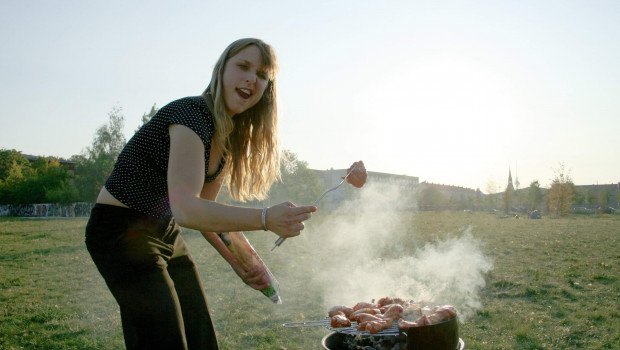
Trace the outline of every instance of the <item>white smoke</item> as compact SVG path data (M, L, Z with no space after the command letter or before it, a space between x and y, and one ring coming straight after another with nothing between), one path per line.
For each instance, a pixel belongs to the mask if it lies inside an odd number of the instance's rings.
M347 214L334 213L324 220L320 226L312 229L315 236L319 235L326 253L321 259L321 270L315 275L313 283L323 284L325 309L335 305L353 305L358 302L389 296L456 306L463 321L482 307L478 293L485 285L484 274L492 269L492 261L481 252L481 242L473 236L471 228L422 245L418 244L417 233L411 225L411 212L402 209L408 204L399 200L398 188L389 184L369 183L358 193L360 197L347 203L340 209Z

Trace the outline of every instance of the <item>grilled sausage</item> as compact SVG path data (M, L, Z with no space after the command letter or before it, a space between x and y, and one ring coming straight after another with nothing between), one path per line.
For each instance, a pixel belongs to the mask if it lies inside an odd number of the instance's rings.
M357 166L351 173L346 181L355 187L360 188L364 185L367 179L367 174L366 170L362 161L360 160L359 162L355 162L347 171L347 174L353 166Z

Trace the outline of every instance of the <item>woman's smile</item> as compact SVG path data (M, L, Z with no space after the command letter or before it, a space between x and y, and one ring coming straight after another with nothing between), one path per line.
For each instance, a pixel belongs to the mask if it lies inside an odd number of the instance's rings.
M252 93L252 91L248 89L243 88L239 88L238 90L237 88L237 93L244 99L248 99L251 97Z

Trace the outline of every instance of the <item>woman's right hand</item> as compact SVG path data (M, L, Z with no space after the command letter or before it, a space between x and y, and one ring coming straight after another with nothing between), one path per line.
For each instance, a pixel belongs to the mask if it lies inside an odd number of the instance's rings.
M269 286L269 277L265 270L258 266L253 266L247 271L242 265L235 261L231 263L231 266L235 272L242 280L246 284L254 289L259 290L263 289Z
M287 238L299 235L304 228L304 224L303 221L310 219L313 212L317 211L317 206L296 206L290 202L284 202L268 209L266 215L266 228L281 237Z

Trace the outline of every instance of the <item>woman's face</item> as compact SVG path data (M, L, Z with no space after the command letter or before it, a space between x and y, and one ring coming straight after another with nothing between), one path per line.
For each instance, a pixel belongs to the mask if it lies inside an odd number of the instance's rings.
M256 104L261 98L268 83L269 75L267 69L262 66L261 54L258 48L254 45L250 45L232 57L228 59L225 65L223 75L223 95L226 108L228 115L232 117L247 110Z

